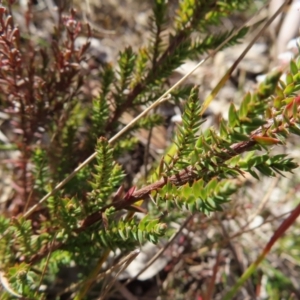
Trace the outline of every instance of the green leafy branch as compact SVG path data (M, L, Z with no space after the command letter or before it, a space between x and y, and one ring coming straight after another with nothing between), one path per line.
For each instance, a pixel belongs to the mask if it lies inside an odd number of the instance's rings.
M124 89L117 84L113 102L115 106L112 116L105 129L106 133L118 128L118 120L124 111L130 109L134 109L134 106L144 103L146 98L150 104L152 99L155 100L161 95L162 89L156 90L155 95L149 97L149 93L153 93L157 85L163 85L172 72L184 62L184 60L211 50L213 50L223 42L225 38L230 36L232 32L225 32L222 34L209 34L208 26L220 22L221 18L228 15L232 8L230 4L215 0L204 2L199 0L193 1L181 1L177 14L176 20L173 26L175 29L175 34L170 34L167 44L163 36L165 25L167 21L162 15L162 11L166 11L166 1L156 1L154 6L152 24L152 38L150 44L139 51L137 55L133 53L130 48L121 53L119 57L127 57L126 61L128 65L127 79L132 78L132 84L128 82L126 93L124 96ZM224 47L235 44L246 35L248 29L244 28L230 38ZM192 32L206 32L206 37L199 39L193 44L191 37ZM244 9L248 1L240 1L240 5L235 6L236 9ZM152 57L152 64L146 64L147 57ZM124 60L119 60L119 69L124 69L122 62ZM220 12L213 15L209 14L213 9ZM122 78L124 73L120 72Z
M200 124L196 117L201 106L196 101L197 89L192 90L191 95L186 103L185 116L192 121L185 120L182 129L178 131L178 153L182 153L183 145L191 145L196 135L196 142L194 147L187 147L188 150L184 153L186 160L190 159L191 164L169 176L163 175L161 179L140 189L132 188L126 193L119 191L115 200L90 214L83 219L78 227L72 230L78 234L89 230L95 226L103 226L108 229L110 225L109 219L118 211L135 209L133 205L137 202L152 197L160 208L165 209L173 205L193 211L201 211L205 213L221 209L222 204L230 200L229 196L239 187L231 180L247 172L258 178L257 174L254 169L264 175L273 176L277 173L290 172L299 166L285 155L256 154L256 150L261 151L275 145L282 143L278 136L287 137L292 128L299 128L300 118L298 109L299 107L295 97L293 101L286 104L283 98L282 104L278 110L272 110L272 115L262 123L254 119L252 123L249 117L255 114L259 118L270 112L262 110L261 106L265 106L271 99L269 95L279 90L279 76L272 74L259 88L255 94L247 94L238 111L234 107L229 110L228 122L222 121L218 135L212 128L197 137L196 131L189 131L187 126L192 125L198 130ZM48 246L29 259L31 263L38 261L47 254ZM254 128L245 139L230 133L242 130L247 133ZM109 147L103 138L99 145L100 149ZM55 250L65 246L65 242L55 244ZM102 151L98 152L100 166L103 162ZM262 90L268 90L263 96ZM105 239L102 234L102 244ZM287 97L295 92L291 91ZM98 171L103 171L101 166ZM113 165L112 159L109 165ZM113 175L106 173L108 177ZM246 110L245 101L248 105ZM248 152L246 156L241 155ZM121 238L125 236L121 234Z

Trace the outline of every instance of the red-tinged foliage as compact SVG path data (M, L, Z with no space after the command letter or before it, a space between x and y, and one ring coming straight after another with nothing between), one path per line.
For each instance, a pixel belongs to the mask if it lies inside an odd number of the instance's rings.
M44 149L49 153L49 159L54 163L52 171L56 171L60 162L55 159L59 152L63 130L78 96L83 82L80 64L84 59L84 55L88 47L88 42L81 47L75 47L75 41L81 31L82 24L75 20L75 11L72 9L70 16L62 16L62 21L53 37L52 41L45 41L49 47L36 45L32 39L21 39L20 29L14 25L13 18L4 7L0 7L0 102L5 112L9 117L9 125L13 134L9 141L17 146L20 154L13 165L14 177L15 194L10 205L14 215L23 211L23 207L37 200L32 192L32 170L31 159L35 144L42 144ZM30 11L25 16L31 16Z
M280 143L280 140L275 138L265 136L261 136L253 135L252 138L254 140L258 143L262 145L276 145L276 144Z
M294 106L296 106L298 112L300 104L300 96L295 97L286 107L286 110L288 114L288 118L289 117L291 118L293 115Z

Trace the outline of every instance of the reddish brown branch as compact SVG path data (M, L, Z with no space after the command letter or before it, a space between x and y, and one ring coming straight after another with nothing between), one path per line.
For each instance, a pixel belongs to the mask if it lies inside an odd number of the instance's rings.
M138 190L136 190L132 193L125 195L121 200L113 202L109 205L105 206L98 211L88 216L82 221L80 226L74 230L73 229L74 234L78 234L84 231L91 226L98 222L102 221L103 213L109 208L113 207L117 210L127 209L139 200L144 200L148 198L151 192L156 191L165 186L168 182L176 186L181 186L189 182L200 179L202 177L196 171L196 166L190 166L169 177L164 177L157 181ZM255 145L257 145L257 137L267 137L267 131L269 135L278 133L293 125L295 121L292 116L289 123L282 124L282 116L277 116L276 123L281 125L271 131L270 129L274 122L274 120L269 120L265 126L253 131L249 138L249 140L236 143L225 149L218 155L222 158L224 162L231 158L244 152L252 150ZM50 249L50 244L44 246L38 253L29 259L29 263L33 264L45 257ZM57 242L51 246L53 251L60 249L66 246L66 244ZM208 170L202 169L202 174L208 173ZM256 140L253 139L254 136Z
M125 198L126 196L121 200L112 203L104 207L100 210L90 215L84 219L81 223L80 227L74 230L74 233L77 234L85 230L94 224L102 220L102 215L106 209L113 207L117 210L127 209L133 204L138 201L142 199L144 200L147 199L152 191L158 190L169 182L177 186L181 186L188 182L191 182L199 178L198 177L195 172L195 167L189 166L178 173L167 178L163 178L134 192L130 197ZM241 142L232 145L231 150L224 150L224 152L227 152L227 159L244 152L252 149L256 142L252 140ZM30 258L29 263L33 264L40 260L46 256L50 248L50 244L44 246L40 251L40 252ZM56 242L52 247L53 251L63 248L66 244ZM258 133L256 130L256 136Z

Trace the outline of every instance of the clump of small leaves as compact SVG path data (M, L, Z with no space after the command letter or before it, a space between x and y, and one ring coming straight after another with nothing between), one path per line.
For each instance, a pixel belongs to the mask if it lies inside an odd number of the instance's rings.
M162 158L151 181L139 187L135 185L125 188L125 171L117 160L136 145L135 130L148 129L163 123L162 117L156 113L145 116L133 124L119 139L112 139L124 126L121 117L125 111L135 115L154 103L168 88L168 80L173 71L188 58L197 57L218 47L229 37L223 48L237 43L247 34L247 27L234 34L228 31L211 33L211 26L220 24L222 18L247 7L249 1L180 1L172 27L168 28L168 1L155 1L150 22L151 39L148 44L136 52L129 46L121 51L115 67L108 63L100 71L101 92L88 104L91 109L87 111L80 89L86 80L81 71L90 36L82 47L75 47L75 41L84 26L76 20L75 10L68 16L62 16L49 47L39 46L29 39L22 41L22 32L14 23L12 17L4 7L0 8L1 35L0 40L1 79L0 96L1 106L9 116L15 132L11 141L19 151L19 158L13 161L14 182L17 187L11 203L19 203L14 216L0 216L0 266L5 300L12 295L43 300L61 270L75 265L80 270L75 285L70 286L71 298L84 299L108 258L110 251L119 251L122 256L148 242L158 243L161 238L169 235L168 220L196 212L207 214L220 210L238 188L235 179L248 173L257 178L290 172L299 166L286 154L271 155L269 148L285 142L290 133L300 134L298 89L300 85L300 60L291 61L286 81L280 80L281 72L274 72L252 93L246 93L239 108L231 103L227 121L221 119L218 127L201 131L203 109L198 87L187 86L171 92L171 101L185 101L182 123L178 128L174 137L175 152ZM84 125L88 127L85 138L79 132ZM161 211L168 212L171 216L162 216ZM76 168L86 158L85 165Z

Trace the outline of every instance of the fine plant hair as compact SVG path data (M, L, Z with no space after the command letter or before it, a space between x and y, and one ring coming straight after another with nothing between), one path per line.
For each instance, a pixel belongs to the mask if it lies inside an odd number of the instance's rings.
M13 175L14 194L9 201L10 213L0 215L0 276L4 288L1 299L10 299L13 295L30 299L44 299L61 270L76 266L78 274L75 285L71 290L70 298L81 299L88 297L88 292L109 259L109 254L118 251L120 259L147 242L158 243L162 238L170 236L169 222L197 212L208 214L222 210L223 205L230 202L230 198L241 186L237 179L248 173L258 180L263 176L273 176L292 171L299 166L286 154L272 154L271 147L284 144L290 134L300 135L299 109L300 59L291 60L285 81L281 79L282 71L273 71L255 90L244 95L239 107L231 104L228 113L228 120L220 119L218 126L202 130L202 103L199 97L199 87L187 85L178 87L170 93L168 100L174 103L184 103L182 122L175 131L173 142L175 149L153 164L146 181L135 184L129 180L120 159L137 145L138 141L134 134L141 129L150 130L166 121L156 112L144 116L113 143L107 142L125 126L121 117L125 112L136 116L168 90L170 75L188 59L198 59L217 48L229 37L222 49L236 45L245 37L250 28L244 26L237 32L211 30L221 24L222 19L248 8L251 1L242 0L218 1L212 0L180 1L174 19L170 21L168 2L156 0L153 4L153 10L149 25L151 36L147 44L135 51L130 46L120 51L116 65L103 64L99 73L101 90L96 98L86 99L81 89L90 76L82 70L82 63L86 61L91 33L88 25L81 24L77 19L75 9L66 14L61 11L59 21L53 29L51 41L37 42L30 32L30 13L26 14L27 28L19 29L11 14L11 7L0 7L0 51L1 69L0 100L1 108L8 116L8 122L12 132L9 143L19 156L11 159L8 168ZM95 151L95 159L75 174L71 180L42 203L30 214L25 214ZM86 34L86 44L76 46L76 38ZM106 271L114 265L106 266Z

